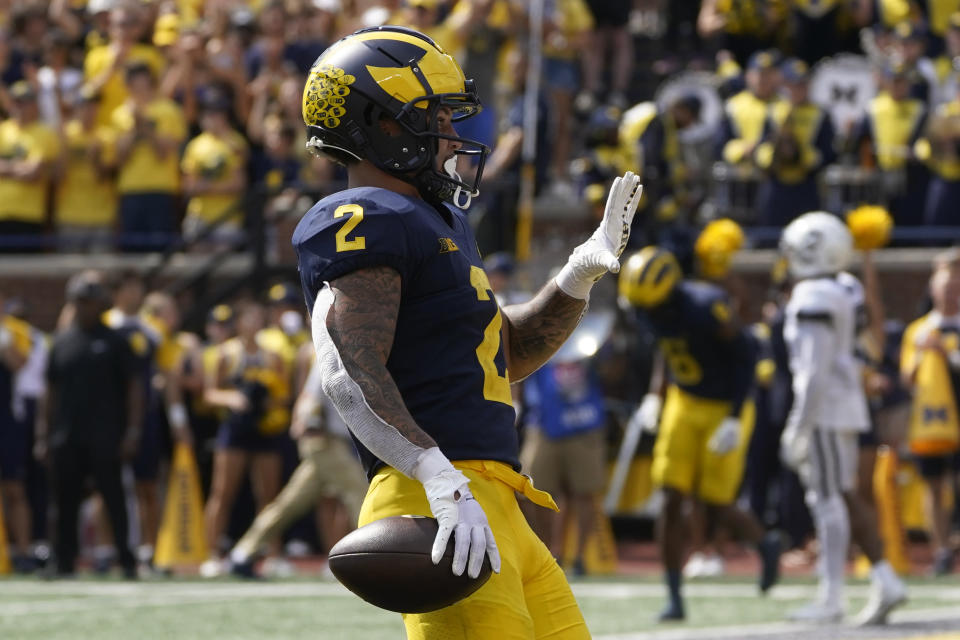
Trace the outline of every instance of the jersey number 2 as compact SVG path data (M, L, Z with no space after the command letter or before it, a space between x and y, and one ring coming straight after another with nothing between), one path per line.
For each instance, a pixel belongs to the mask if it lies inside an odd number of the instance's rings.
M484 374L483 394L485 399L492 401L501 402L512 406L512 399L509 381L507 375L500 376L495 362L495 357L500 348L501 336L502 318L498 308L493 318L484 330L484 338L476 350L476 354ZM490 286L485 273L481 268L470 265L470 283L476 289L478 300L490 300Z
M354 204L340 205L334 212L333 217L340 218L349 213L350 217L336 234L336 251L341 252L365 249L365 236L356 236L354 239L348 240L347 235L352 232L363 219L363 209L360 205Z

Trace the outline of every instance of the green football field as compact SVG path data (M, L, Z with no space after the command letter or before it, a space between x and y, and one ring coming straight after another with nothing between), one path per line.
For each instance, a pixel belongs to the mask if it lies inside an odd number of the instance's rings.
M229 639L248 640L319 638L379 640L404 638L400 617L366 604L331 580L320 579L258 582L179 580L155 580L127 583L107 579L46 582L39 579L0 579L0 640L66 639L73 640ZM765 598L758 598L753 582L737 579L691 583L686 588L689 621L683 625L655 625L652 620L662 603L662 588L656 579L614 578L574 582L574 589L594 638L606 640L708 640L713 638L792 639L847 639L914 638L928 640L960 639L960 579L911 581L910 603L892 616L890 626L860 630L847 626L803 627L782 622L784 612L814 594L810 580L788 580ZM849 586L850 612L863 603L866 595L866 584L859 582Z

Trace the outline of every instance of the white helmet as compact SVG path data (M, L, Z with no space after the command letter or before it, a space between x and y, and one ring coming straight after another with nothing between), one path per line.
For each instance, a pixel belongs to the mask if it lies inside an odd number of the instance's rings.
M835 215L822 211L803 214L791 222L783 231L780 243L780 250L786 258L790 275L796 279L832 275L844 270L850 261L853 247L852 237L845 223Z

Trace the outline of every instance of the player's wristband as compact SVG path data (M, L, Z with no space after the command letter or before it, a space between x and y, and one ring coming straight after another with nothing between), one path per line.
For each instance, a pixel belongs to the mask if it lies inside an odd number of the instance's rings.
M423 484L432 479L444 474L457 474L463 478L465 485L468 481L465 476L453 466L449 459L440 451L439 447L432 447L424 451L420 456L412 472L414 478Z
M576 299L585 300L588 298L590 291L596 281L589 278L576 277L574 266L573 268L568 261L554 279L559 289L569 296Z

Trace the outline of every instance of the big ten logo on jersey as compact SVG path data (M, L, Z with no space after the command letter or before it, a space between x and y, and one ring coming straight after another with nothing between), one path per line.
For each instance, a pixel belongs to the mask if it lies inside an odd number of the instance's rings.
M355 82L355 77L345 73L343 69L337 68L330 65L321 65L311 71L304 94L303 103L303 116L307 125L321 125L327 128L335 128L340 125L340 120L346 113L345 105L347 96L350 92L349 86Z
M674 381L680 385L696 385L702 380L703 374L702 367L690 353L686 340L682 338L664 338L659 341L663 352Z
M503 375L499 373L495 359L501 345L501 339L502 317L497 306L494 316L485 329L483 339L476 349L476 355L484 374L483 394L485 399L503 403L512 406L512 400L508 372L505 368ZM470 284L476 291L478 301L488 301L493 299L492 290L486 275L482 268L470 265Z

